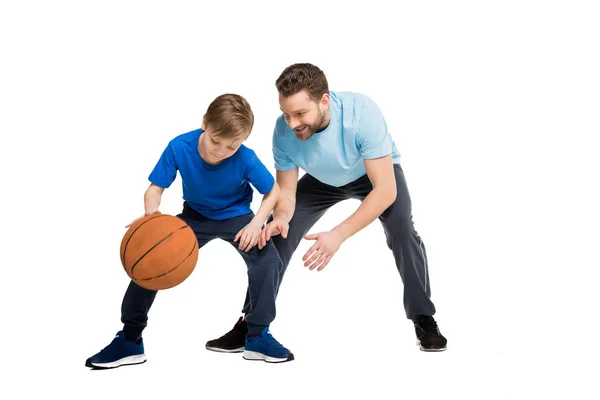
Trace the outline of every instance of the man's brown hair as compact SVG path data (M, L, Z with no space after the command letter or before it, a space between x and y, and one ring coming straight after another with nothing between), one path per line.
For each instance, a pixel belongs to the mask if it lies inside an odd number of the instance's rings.
M276 86L279 93L284 97L288 97L301 91L306 90L312 100L319 102L324 94L329 93L328 82L322 70L315 66L309 63L297 63L286 67L276 81Z
M210 127L216 136L226 139L249 135L253 127L254 121L254 115L249 103L245 98L240 95L227 93L219 96L212 101L205 114L205 118L206 128Z

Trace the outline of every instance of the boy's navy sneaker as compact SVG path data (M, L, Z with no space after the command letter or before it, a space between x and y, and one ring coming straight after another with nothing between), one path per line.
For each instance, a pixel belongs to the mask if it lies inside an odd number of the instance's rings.
M441 333L435 320L432 316L418 316L413 320L417 339L417 343L422 351L434 352L446 350L447 340Z
M262 330L260 335L246 335L245 347L243 357L248 360L262 360L271 363L279 363L294 360L294 355L286 348L281 345L270 333L267 326Z
M231 330L219 338L211 340L206 343L206 349L212 351L230 353L236 353L244 351L245 342L248 331L248 327L246 322L241 316Z
M111 343L98 353L86 360L85 366L95 369L104 369L115 368L124 365L131 365L144 363L146 359L143 342L141 338L137 342L126 338L123 331L119 331Z

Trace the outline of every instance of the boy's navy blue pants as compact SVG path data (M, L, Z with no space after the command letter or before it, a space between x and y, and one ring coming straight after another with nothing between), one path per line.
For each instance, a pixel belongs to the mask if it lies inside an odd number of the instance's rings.
M236 234L248 224L254 217L253 213L220 221L208 219L194 210L184 203L183 211L177 216L187 223L195 233L198 241L199 249L213 239L222 239L232 244L236 250L240 253L247 265L249 289L249 310L245 316L251 334L258 334L264 327L269 326L276 316L275 300L280 279L279 275L282 268L282 262L273 243L269 242L267 247L258 251L258 246L254 246L250 251L246 252L238 248L238 243L233 242ZM147 325L148 314L158 291L145 289L131 281L123 299L121 320L124 325L124 333L128 338L136 340L141 337L143 331Z

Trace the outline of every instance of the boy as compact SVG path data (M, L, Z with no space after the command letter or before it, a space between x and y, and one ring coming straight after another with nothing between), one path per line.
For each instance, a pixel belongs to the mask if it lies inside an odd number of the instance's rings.
M259 250L257 245L263 225L274 206L279 194L279 188L273 177L253 151L242 144L252 130L254 118L250 105L243 97L235 94L225 94L216 98L209 106L203 118L202 128L178 136L171 140L149 177L151 183L144 196L145 216L158 212L163 191L171 185L179 171L182 179L184 204L182 213L176 215L191 227L196 234L199 249L215 237L224 240L235 246L247 264L252 311L244 315L249 329L244 344L227 352L244 352L243 358L277 363L294 360L294 355L271 336L268 329L276 314L275 300L282 263L273 244ZM142 337L142 332L147 325L148 312L158 292L142 288L131 281L122 302L122 318L123 328L106 348L86 360L86 366L96 369L104 369L146 362ZM250 207L253 191L251 184L264 196L260 207L255 216Z

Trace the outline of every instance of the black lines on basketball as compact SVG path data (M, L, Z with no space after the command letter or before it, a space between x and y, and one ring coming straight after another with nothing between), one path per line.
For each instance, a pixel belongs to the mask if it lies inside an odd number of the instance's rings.
M170 215L162 214L153 214L149 216L147 216L148 218L144 220L144 218L141 219L139 225L136 226L136 224L132 225L129 230L126 234L129 233L129 238L128 236L127 242L123 248L123 250L121 253L121 261L124 262L125 254L127 250L127 246L129 242L137 230L141 228L144 224L148 223L151 220L155 218L168 216Z
M194 252L198 251L197 244L198 243L194 243L192 249L188 254L186 258L179 264L172 269L163 273L159 275L147 278L137 279L136 280L144 281L149 280L156 279L166 275L174 271L187 261L194 255Z

